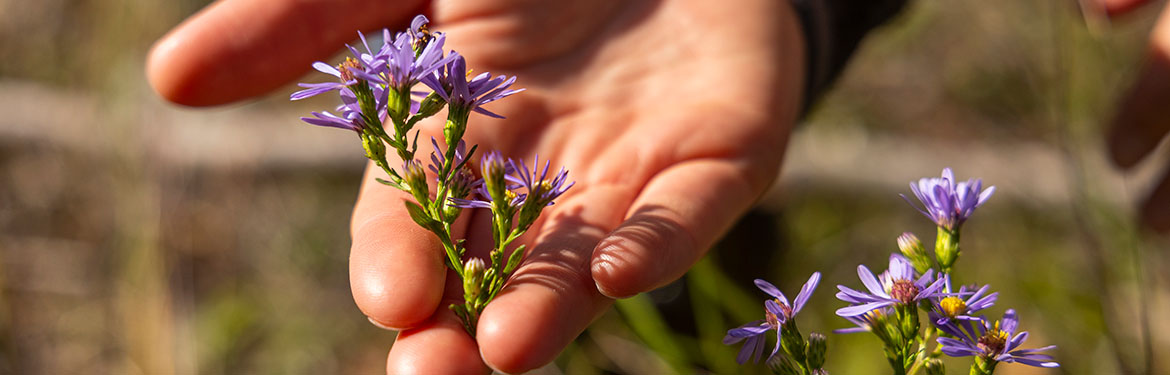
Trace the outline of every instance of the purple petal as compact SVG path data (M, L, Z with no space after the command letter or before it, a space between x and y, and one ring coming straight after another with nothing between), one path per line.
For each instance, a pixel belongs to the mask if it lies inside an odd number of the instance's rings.
M833 330L833 333L838 334L846 334L853 333L868 332L869 330L868 328L864 327L853 327L855 328L851 328L839 329Z
M1031 349L1025 349L1013 351L1010 353L1013 355L1029 355L1029 356L1042 351L1046 351L1051 350L1056 348L1055 344L1043 347Z
M836 311L836 315L844 317L863 315L873 310L893 304L893 301L881 301L877 302L873 302L860 305L850 306L839 309Z
M783 293L778 290L774 285L762 279L756 279L754 282L757 287L761 290L773 297L780 300L783 304L787 305L789 304L788 300Z
M837 285L840 292L836 294L837 298L850 303L865 303L886 300L884 299L857 291L842 285Z
M783 312L779 304L774 300L765 300L765 306L766 310L777 317L782 323L786 321L786 317Z
M1058 363L1054 362L1037 361L1035 360L1025 358L1016 358L1012 361L1027 365L1036 367L1053 368L1057 368L1061 366Z
M814 272L806 282L799 293L794 302L793 310L792 314L794 315L799 312L811 296L812 293L819 283L821 276L820 272Z
M330 65L319 61L312 64L313 68L323 73L329 74L334 76L340 78L341 74L337 69Z
M477 106L473 108L473 111L485 115L489 117L500 119L504 119L505 117L501 115L495 113L482 108L482 107Z
M938 280L934 280L936 281L928 287L921 291L916 297L916 299L921 299L925 298L934 294L944 286L944 282L943 278Z
M996 186L990 186L982 192L979 196L976 206L981 206L985 202L993 195L996 190Z
M863 265L858 265L858 273L859 277L863 283L872 294L885 298L889 298L889 296L870 270Z
M1002 320L1002 330L1011 334L1015 333L1018 326L1018 317L1016 311L1013 309L1008 309L1005 313Z

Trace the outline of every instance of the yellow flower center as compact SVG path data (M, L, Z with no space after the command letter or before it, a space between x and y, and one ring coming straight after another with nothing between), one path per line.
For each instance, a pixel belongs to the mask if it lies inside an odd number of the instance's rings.
M359 62L353 58L347 57L345 61L338 65L337 68L340 74L340 77L343 82L347 82L355 78L349 68L356 69L361 69L361 66Z
M940 304L941 310L946 317L953 318L965 312L967 306L963 300L954 296L943 298Z

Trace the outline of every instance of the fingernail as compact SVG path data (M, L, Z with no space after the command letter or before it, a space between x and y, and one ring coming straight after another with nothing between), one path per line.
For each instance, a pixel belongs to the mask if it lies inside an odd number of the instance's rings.
M625 297L614 295L616 294L612 292L603 287L600 283L595 282L595 285L599 293L608 298L613 299L620 299Z
M377 327L386 330L393 331L397 331L399 330L379 322L373 318L367 316L368 321L373 325Z

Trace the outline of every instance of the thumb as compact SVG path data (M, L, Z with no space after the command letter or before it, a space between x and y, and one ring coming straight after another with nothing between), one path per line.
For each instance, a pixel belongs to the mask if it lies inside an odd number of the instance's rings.
M329 1L220 0L192 16L155 43L148 57L146 70L150 84L163 97L178 104L200 106L222 104L266 93L306 72L313 61L326 58L337 51L340 45L355 38L355 31L391 25L406 25L412 15L428 6L427 0L382 1L378 0L351 0Z

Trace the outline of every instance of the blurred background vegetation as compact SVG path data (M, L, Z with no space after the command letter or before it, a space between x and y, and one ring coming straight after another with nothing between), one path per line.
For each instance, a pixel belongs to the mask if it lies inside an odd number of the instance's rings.
M727 329L760 317L763 297L750 280L765 277L790 294L816 269L825 279L799 320L803 331L826 332L850 325L833 315L835 284L857 285L856 264L881 268L903 230L931 239L933 227L896 195L909 192L905 183L952 165L961 178L980 177L1000 190L965 227L960 281L989 283L1002 294L993 316L1012 306L1020 311L1031 346L1058 345L1059 371L1001 365L1002 374L1170 374L1170 274L1166 240L1141 233L1130 218L1156 169L1168 159L1165 148L1135 173L1121 174L1106 163L1100 134L1114 98L1135 74L1156 9L1113 22L1084 16L1071 0L920 0L869 39L837 85L794 135L783 171L774 188L688 277L662 289L621 303L581 336L556 362L537 373L754 373L765 367L735 365L735 348L718 343ZM203 0L0 0L0 295L0 373L61 374L381 373L394 334L371 327L350 299L347 274L348 220L363 163L350 135L304 125L295 119L307 109L329 103L288 104L286 90L247 104L198 111L169 106L153 95L143 80L143 60L151 42L207 2ZM829 371L836 374L870 374L885 368L878 342L870 335L830 335ZM965 373L962 361L950 361L952 373Z

